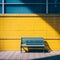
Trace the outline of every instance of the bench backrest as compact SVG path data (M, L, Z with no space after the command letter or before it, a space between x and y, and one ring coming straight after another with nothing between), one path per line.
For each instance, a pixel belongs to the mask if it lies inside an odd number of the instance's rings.
M25 44L32 45L44 45L44 38L38 37L22 37L21 40L21 44Z

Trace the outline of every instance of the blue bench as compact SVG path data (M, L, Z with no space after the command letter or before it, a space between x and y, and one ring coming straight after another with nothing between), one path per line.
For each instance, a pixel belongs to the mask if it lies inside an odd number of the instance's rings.
M45 46L44 42L44 38L38 37L22 37L21 40L21 52L23 47L34 48L44 48Z

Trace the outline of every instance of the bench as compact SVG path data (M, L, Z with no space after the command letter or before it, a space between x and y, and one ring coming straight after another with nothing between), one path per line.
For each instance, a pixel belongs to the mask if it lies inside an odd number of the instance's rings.
M32 48L43 48L43 50L45 46L44 43L44 38L38 37L22 37L21 40L21 52L23 47Z

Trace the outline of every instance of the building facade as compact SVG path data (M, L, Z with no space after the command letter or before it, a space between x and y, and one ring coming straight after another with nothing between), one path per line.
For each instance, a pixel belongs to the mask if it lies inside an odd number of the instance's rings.
M24 36L31 37L43 37L48 44L52 51L53 50L60 50L60 0L0 0L0 50L20 50L20 42L21 42L20 38Z

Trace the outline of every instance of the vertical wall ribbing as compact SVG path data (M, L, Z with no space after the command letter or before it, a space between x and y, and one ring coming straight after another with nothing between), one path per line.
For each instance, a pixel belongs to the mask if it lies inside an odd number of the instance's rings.
M4 0L2 0L2 14L4 14Z

